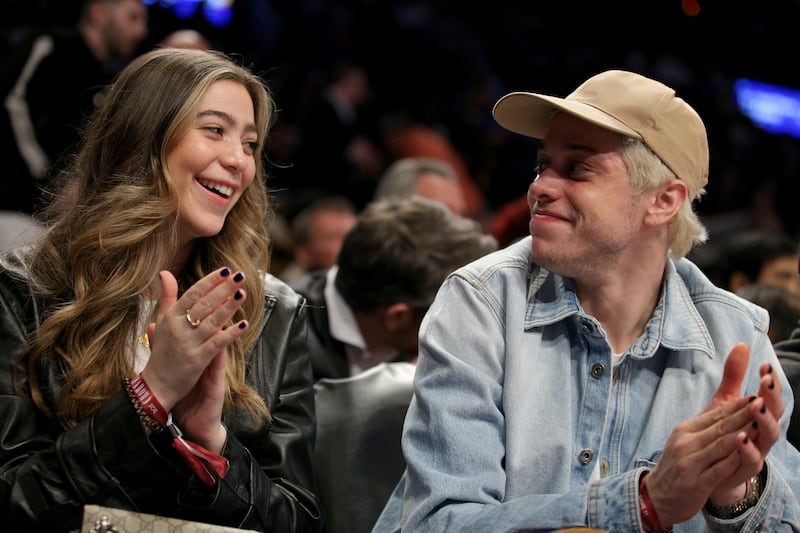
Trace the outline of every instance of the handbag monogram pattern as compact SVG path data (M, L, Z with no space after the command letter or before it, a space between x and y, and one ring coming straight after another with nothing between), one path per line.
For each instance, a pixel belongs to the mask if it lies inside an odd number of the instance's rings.
M254 531L190 521L94 505L85 505L81 533L203 533L248 532L255 533Z

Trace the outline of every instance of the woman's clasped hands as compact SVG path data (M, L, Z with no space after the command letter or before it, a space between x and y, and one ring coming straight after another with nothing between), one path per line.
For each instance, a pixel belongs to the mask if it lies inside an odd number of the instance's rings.
M147 327L152 355L141 374L155 397L167 412L171 412L173 420L188 439L215 453L219 453L225 443L226 431L221 421L225 392L225 375L227 347L247 331L247 320L231 323L232 318L247 297L242 287L245 280L245 274L223 267L205 276L177 298L178 286L175 277L167 270L160 272L161 290L156 321Z

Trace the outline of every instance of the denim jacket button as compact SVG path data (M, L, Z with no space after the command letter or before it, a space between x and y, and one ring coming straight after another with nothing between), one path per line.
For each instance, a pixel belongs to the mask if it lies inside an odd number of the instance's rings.
M603 364L601 363L596 363L591 366L591 373L594 378L599 378L603 376L605 372L605 368Z
M592 450L588 449L584 449L580 451L578 459L583 464L589 464L592 460L594 455Z

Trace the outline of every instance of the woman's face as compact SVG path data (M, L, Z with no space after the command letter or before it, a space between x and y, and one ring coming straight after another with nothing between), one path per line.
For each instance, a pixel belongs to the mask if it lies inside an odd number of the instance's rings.
M187 244L196 238L214 236L221 231L227 215L255 177L256 167L254 152L259 141L255 121L253 102L246 88L237 82L229 80L220 80L211 85L202 100L197 114L189 128L178 141L175 147L168 153L166 163L179 194L179 235L181 244Z

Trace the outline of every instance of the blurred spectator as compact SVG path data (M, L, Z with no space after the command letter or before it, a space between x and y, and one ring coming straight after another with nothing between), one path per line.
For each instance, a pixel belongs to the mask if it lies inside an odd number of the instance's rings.
M777 343L774 347L783 369L794 393L795 405L800 405L800 362L800 327L792 335L790 339ZM797 448L800 449L800 409L794 409L791 415L789 425L787 432L787 440Z
M527 193L500 206L493 215L488 223L488 232L496 238L500 246L504 247L529 234L529 225L531 218L531 213L527 198Z
M381 126L383 141L387 154L394 159L398 159L414 157L423 157L445 161L453 168L463 192L465 204L463 215L478 219L482 217L487 206L483 194L480 189L475 183L461 155L446 136L430 127L419 122L409 121L401 114L394 113L383 118Z
M346 237L336 266L325 272L307 276L294 285L308 298L310 326L309 341L316 384L317 432L315 452L320 500L327 513L325 533L366 533L370 531L405 466L400 443L402 425L413 391L413 379L420 322L441 283L449 273L464 264L496 249L494 240L483 233L477 221L455 214L441 203L424 197L413 196L374 201L359 215L357 223Z
M348 60L336 64L331 71L322 91L310 97L310 101L301 110L298 119L298 137L293 166L287 174L286 186L291 194L307 197L314 194L333 194L347 196L359 210L371 199L377 179L385 166L383 154L375 142L368 120L362 115L362 111L373 95L367 74L361 66Z
M426 197L441 202L449 207L456 214L464 216L466 211L466 204L464 193L454 170L446 161L421 157L408 157L396 161L381 175L376 188L374 199L378 200L390 198L403 198L415 195Z
M147 33L147 10L140 0L83 0L77 26L33 31L13 49L4 61L0 75L0 90L4 104L0 119L0 146L5 157L4 176L8 184L0 201L0 208L31 213L38 208L39 191L59 164L59 160L77 143L79 127L97 103L105 87L124 64L134 55Z
M291 222L292 254L293 260L280 272L279 277L285 281L294 281L309 272L327 269L334 266L346 234L356 222L356 211L354 205L346 197L332 196L317 200L297 214Z
M762 307L768 311L770 319L768 334L773 343L789 339L793 331L800 322L800 295L792 292L781 286L776 286L757 283L753 283L745 286L738 291L738 295Z
M497 248L494 239L484 234L476 221L456 215L441 203L426 198L414 197L371 202L359 215L356 223L346 235L335 266L327 270L309 274L289 284L308 299L309 319L309 342L314 378L341 378L354 375L386 361L407 361L416 357L419 325L441 283L453 269Z
M162 46L167 47L195 49L212 49L210 41L201 33L192 29L184 28L172 31L163 38L161 42Z
M319 482L319 497L326 511L324 533L369 533L402 473L405 467L401 446L402 425L413 393L413 381L415 366L412 362L391 362L380 364L356 375L340 379L324 378L315 382L315 400L317 419L317 433L315 445L315 460Z
M798 261L800 257L797 242L783 235L756 230L751 230L735 236L724 246L723 259L724 270L723 281L732 292L738 292L748 284L757 284L779 286L796 295L800 295L800 278L798 278Z

